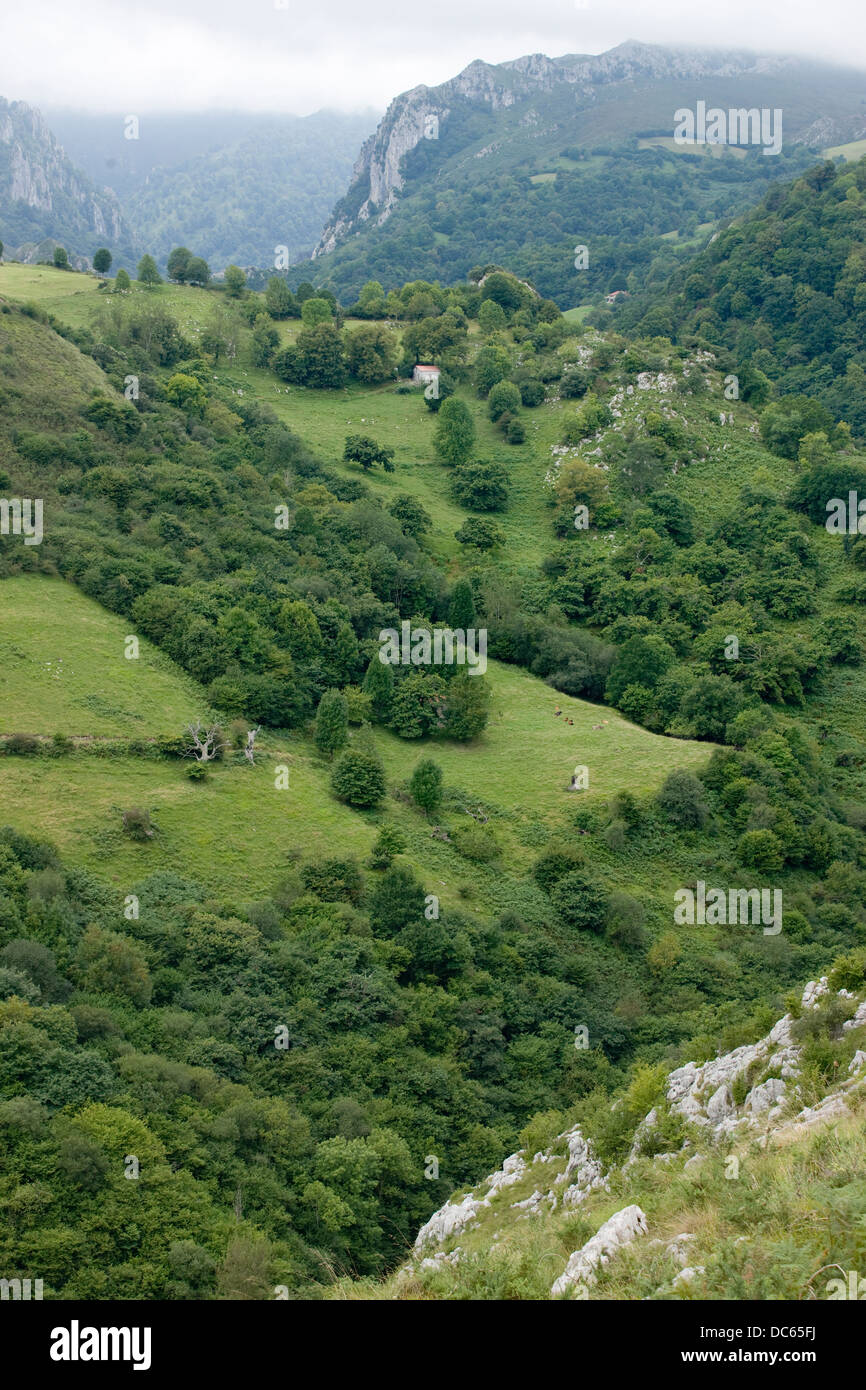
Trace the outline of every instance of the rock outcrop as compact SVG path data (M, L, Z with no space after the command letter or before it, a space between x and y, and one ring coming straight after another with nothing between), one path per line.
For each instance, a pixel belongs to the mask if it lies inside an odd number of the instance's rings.
M116 196L109 190L97 190L83 173L75 167L48 127L38 110L22 102L8 102L0 97L0 206L3 212L5 258L35 259L35 248L48 235L60 239L67 249L92 252L94 244L106 243L111 247L129 238ZM13 247L13 237L24 245Z

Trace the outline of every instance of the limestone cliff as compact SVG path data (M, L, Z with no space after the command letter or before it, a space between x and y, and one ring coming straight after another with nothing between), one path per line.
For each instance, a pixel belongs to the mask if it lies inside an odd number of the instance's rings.
M435 139L447 129L449 117L459 103L484 109L490 114L566 84L575 88L576 108L588 108L596 104L605 85L651 80L778 75L797 66L797 60L735 51L680 50L628 41L600 55L567 55L552 59L542 54L527 55L495 66L476 59L454 78L436 87L418 86L393 99L377 130L363 145L353 170L350 188L333 213L312 256L324 255L371 219L381 224L390 216L404 183L401 165L406 155L425 139Z
M33 259L36 244L48 238L63 244L76 260L85 258L101 243L113 247L128 239L117 198L108 190L98 191L68 157L36 109L22 102L8 102L0 97L0 234L7 258L21 251L20 259Z

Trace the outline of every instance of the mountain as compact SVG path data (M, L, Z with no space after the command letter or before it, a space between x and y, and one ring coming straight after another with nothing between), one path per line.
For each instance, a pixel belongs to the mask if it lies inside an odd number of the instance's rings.
M698 229L753 204L774 179L798 171L825 143L856 140L866 129L863 74L784 56L674 49L628 42L598 56L572 55L551 59L539 53L495 66L478 61L439 87L418 86L396 98L358 156L349 188L335 208L315 250L316 279L342 294L355 293L368 277L395 283L418 277L454 282L474 264L494 261L534 280L540 290L566 307L619 273L644 277L655 254L671 259L676 249L661 238L693 237ZM700 100L710 107L782 110L782 153L768 159L759 148L675 146L672 137L678 108L694 109ZM589 272L574 274L574 242L590 245Z
M791 185L774 186L760 206L719 234L704 251L672 277L665 292L637 299L618 310L618 324L645 333L668 333L681 337L698 334L731 350L741 367L764 374L785 397L800 394L818 398L835 418L844 418L858 434L866 430L866 291L866 159L853 165L820 164Z
M92 176L108 183L118 196L140 248L151 252L163 266L173 245L186 244L217 270L233 262L246 266L273 266L277 244L287 246L291 261L309 255L335 199L346 184L358 146L375 123L378 114L321 111L307 117L254 115L240 112L172 113L141 116L134 140L124 137L124 118L58 110L49 117L69 151Z
M49 239L64 245L72 260L90 258L98 247L105 244L114 252L131 252L131 237L115 195L107 189L97 189L86 175L73 164L38 110L22 102L9 102L0 97L0 239L4 242L6 258L35 259L36 244Z

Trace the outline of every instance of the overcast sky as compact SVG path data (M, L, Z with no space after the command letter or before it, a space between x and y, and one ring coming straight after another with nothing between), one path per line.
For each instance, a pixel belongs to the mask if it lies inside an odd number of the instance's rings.
M496 63L528 53L599 53L629 38L646 41L801 53L866 68L866 18L862 0L653 0L430 0L425 4L387 0L109 0L28 0L14 5L6 0L0 34L0 95L42 105L128 113L219 108L306 113L328 106L349 110L373 106L383 109L395 94L421 83L435 86L477 58Z

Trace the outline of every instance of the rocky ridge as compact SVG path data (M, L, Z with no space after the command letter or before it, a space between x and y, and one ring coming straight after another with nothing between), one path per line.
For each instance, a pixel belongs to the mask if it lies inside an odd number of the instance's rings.
M763 1146L850 1114L849 1100L866 1092L866 1050L856 1050L847 1072L818 1104L798 1108L800 1064L803 1045L793 1037L794 1016L786 1013L761 1040L700 1064L689 1062L669 1072L665 1088L667 1107L691 1124L691 1134L678 1153L658 1152L654 1141L660 1117L653 1108L636 1128L632 1148L620 1171L628 1170L641 1157L650 1157L654 1163L669 1162L691 1149L685 1168L701 1165L712 1146L755 1139ZM539 1213L578 1207L595 1190L609 1191L614 1168L607 1173L578 1125L562 1133L551 1148L532 1155L519 1151L479 1185L480 1196L469 1194L446 1202L417 1233L412 1260L403 1267L403 1275L459 1263L465 1253L460 1246L445 1248L459 1234L477 1229L493 1207L516 1209L525 1220ZM574 1251L550 1289L550 1297L587 1297L599 1269L621 1248L648 1234L647 1217L638 1205L630 1204L610 1217L588 1241ZM688 1264L688 1244L695 1238L687 1231L667 1241L656 1241L682 1268L671 1284L677 1288L692 1281L703 1269ZM822 1007L832 997L827 977L806 984L800 1004L801 1016ZM844 988L835 997L851 1001L851 1016L840 1025L842 1033L866 1026L866 998L859 1000ZM508 1189L530 1177L536 1185L528 1198L508 1202Z

